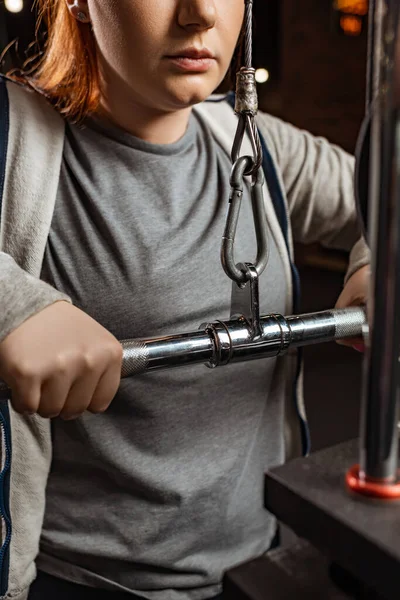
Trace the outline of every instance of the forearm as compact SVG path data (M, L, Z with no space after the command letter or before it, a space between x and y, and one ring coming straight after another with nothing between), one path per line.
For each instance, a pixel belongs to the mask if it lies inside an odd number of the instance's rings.
M64 294L58 291L46 283L30 275L18 266L11 256L0 251L0 304L1 308L0 325L0 342L12 331L26 320L47 306L55 302L64 300L65 301L71 302L70 298Z
M371 255L370 250L366 243L365 239L361 237L352 248L350 255L348 269L346 273L345 280L345 284L354 273L363 267L370 264L371 259Z

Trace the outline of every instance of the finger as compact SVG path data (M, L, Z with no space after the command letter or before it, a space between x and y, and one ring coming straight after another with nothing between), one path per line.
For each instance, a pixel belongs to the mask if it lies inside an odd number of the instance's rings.
M121 372L119 368L109 368L101 377L94 393L88 410L94 413L104 412L108 407L115 396L119 388L121 377Z
M42 385L40 403L38 414L45 418L53 418L59 415L63 408L67 398L71 385L70 378L66 375L59 375L47 379Z
M364 353L365 351L365 344L363 343L357 343L352 346L354 350L359 351L357 352Z
M11 390L11 403L14 410L21 414L33 414L37 412L40 404L41 390L40 380L33 377L31 378L22 378L11 383L9 386Z
M340 295L336 303L335 308L340 309L357 306L362 306L366 304L366 300L365 297L359 295L349 298L349 297L345 295Z
M88 409L97 386L99 378L99 374L95 372L89 373L86 372L84 377L81 377L77 380L74 383L69 391L68 396L59 416L65 420L70 420L78 417Z
M357 338L349 338L340 340L336 340L339 345L341 345L353 348L361 352L365 352L365 347L363 338L359 337Z

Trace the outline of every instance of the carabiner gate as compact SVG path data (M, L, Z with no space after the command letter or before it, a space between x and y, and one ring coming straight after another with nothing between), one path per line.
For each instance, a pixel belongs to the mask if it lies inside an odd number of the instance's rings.
M248 273L239 268L236 263L234 257L234 244L243 193L245 172L249 169L253 162L251 156L241 156L236 161L232 168L230 180L231 190L228 213L224 233L222 240L221 255L221 262L224 270L228 277L239 285L247 284L248 278ZM264 181L263 171L260 168L253 179L251 190L251 197L253 217L257 243L257 254L255 262L250 264L253 264L259 277L264 270L268 262L269 253L268 242L268 229L264 204L263 192L262 188Z

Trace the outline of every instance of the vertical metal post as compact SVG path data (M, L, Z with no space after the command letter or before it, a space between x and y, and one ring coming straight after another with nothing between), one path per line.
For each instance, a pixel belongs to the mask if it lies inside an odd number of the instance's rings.
M390 484L397 479L398 452L397 417L399 374L400 324L400 49L399 43L400 4L397 0L376 0L372 3L374 32L370 34L370 42L374 46L368 50L373 64L370 71L369 90L376 90L376 98L370 98L373 108L371 127L370 179L369 192L369 239L372 253L370 298L368 305L369 337L364 364L360 445L360 476L367 480Z
M375 54L377 47L374 40L380 35L376 28L380 26L375 20L377 0L370 0L369 3L368 28L368 44L367 61L366 84L366 114L368 115L374 98L376 97L376 88L375 75L376 59Z

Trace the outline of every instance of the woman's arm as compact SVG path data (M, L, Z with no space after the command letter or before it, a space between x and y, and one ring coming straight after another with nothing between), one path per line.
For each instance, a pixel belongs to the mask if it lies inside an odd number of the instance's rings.
M121 376L122 346L113 335L87 314L73 305L69 298L47 284L29 275L7 254L0 252L0 303L2 310L0 317L0 377L12 389L12 406L19 413L37 413L43 417L53 417L74 418L86 410L93 412L104 412L117 392Z
M71 302L70 298L44 282L32 276L22 269L18 265L11 256L0 251L0 342L12 331L27 319L51 304L61 300Z
M353 180L354 174L354 158L343 150L324 139L312 135L280 120L265 114L260 114L258 118L261 130L266 139L271 153L277 165L287 199L294 240L303 243L319 242L327 247L351 251L349 270L346 276L346 282L352 274L363 266L369 263L370 258L368 249L362 237L356 211Z

